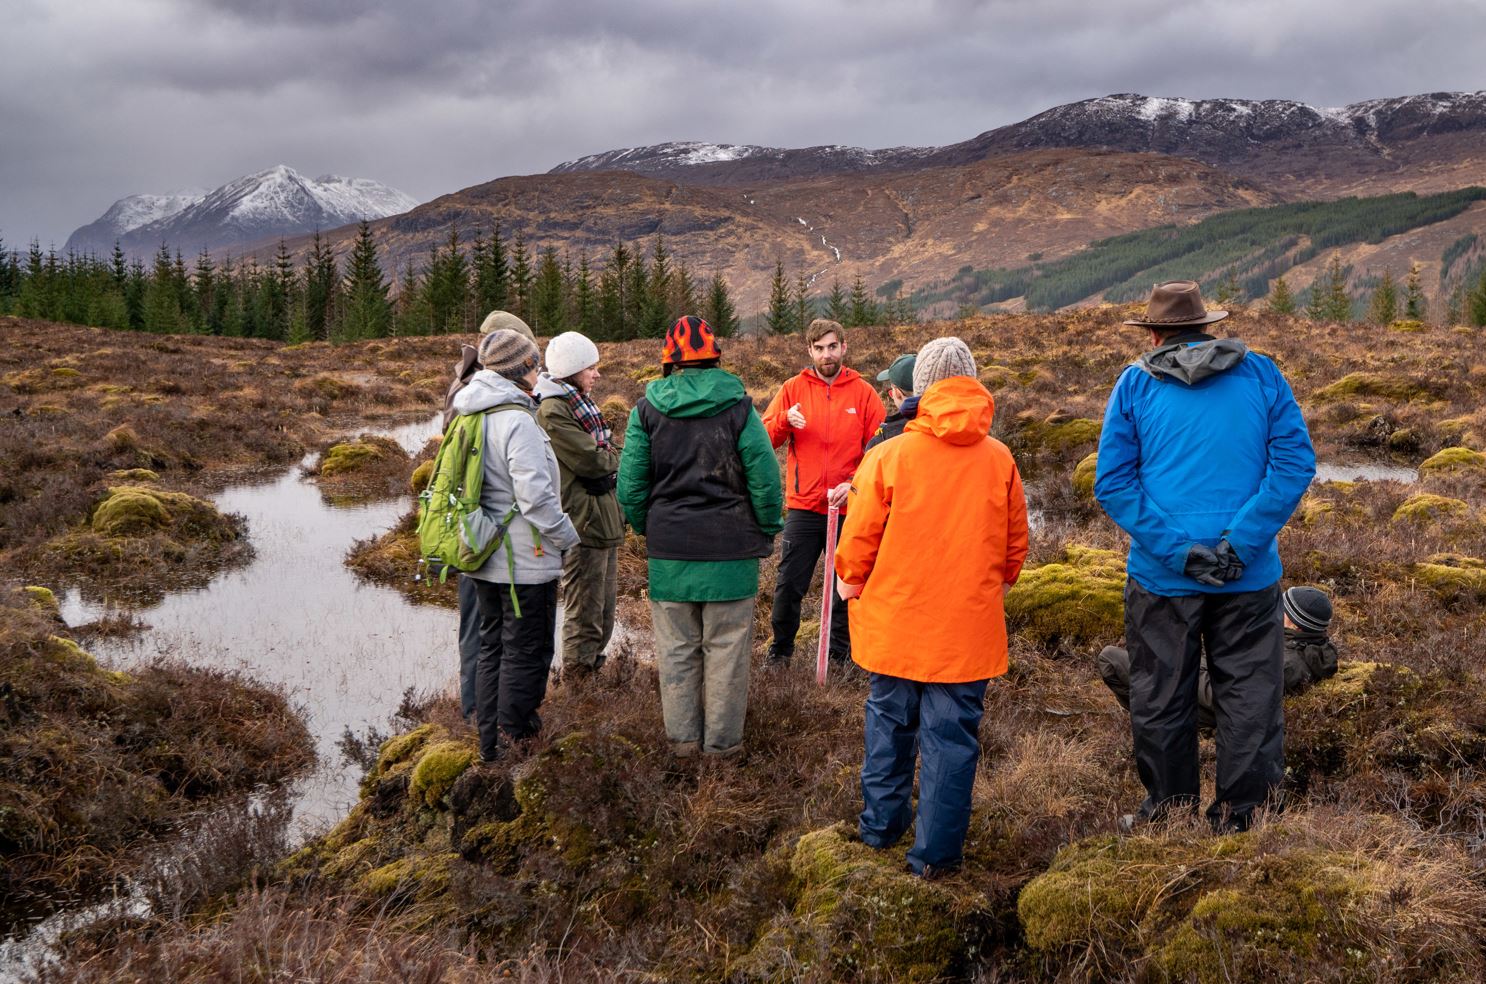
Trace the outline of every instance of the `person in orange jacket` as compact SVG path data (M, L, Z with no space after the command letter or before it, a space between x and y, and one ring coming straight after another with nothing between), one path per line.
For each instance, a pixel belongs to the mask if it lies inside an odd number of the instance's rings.
M787 511L771 616L772 639L765 666L776 668L787 666L793 654L802 603L826 544L829 505L841 506L844 519L846 492L867 443L886 417L886 410L873 385L843 363L847 349L844 327L832 320L816 319L806 329L812 366L786 381L764 412L763 422L775 448L788 444L785 485ZM826 590L832 590L832 625L828 648L830 658L839 666L849 658L851 646L845 601L835 593L828 573Z
M1006 672L1008 658L1003 596L1019 576L1028 547L1026 504L1018 470L1007 446L987 435L995 410L992 396L977 380L974 358L960 338L933 339L918 352L913 387L921 396L916 415L899 437L874 447L861 462L848 493L849 512L835 558L839 592L848 599L855 660L869 675L859 832L864 843L883 850L898 842L914 818L910 805L916 756L922 754L915 841L906 858L911 872L929 878L954 870L961 862L979 750L978 732L988 680Z

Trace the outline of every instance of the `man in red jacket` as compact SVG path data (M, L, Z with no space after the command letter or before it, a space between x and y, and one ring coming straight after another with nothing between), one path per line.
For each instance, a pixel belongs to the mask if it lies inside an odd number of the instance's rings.
M835 320L815 319L805 332L813 365L785 382L762 416L774 448L788 443L785 484L787 514L782 536L782 552L772 608L772 637L766 665L782 668L792 658L802 603L827 540L827 517L830 504L843 508L851 480L867 443L887 415L876 389L855 371L843 366L847 348L844 329ZM828 576L825 590L832 590L832 626L828 649L831 660L840 666L851 654L846 606Z

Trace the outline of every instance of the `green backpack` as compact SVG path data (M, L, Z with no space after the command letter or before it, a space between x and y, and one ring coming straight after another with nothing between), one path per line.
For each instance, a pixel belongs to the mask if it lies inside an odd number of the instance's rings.
M509 402L472 414L455 416L442 438L427 486L420 494L417 528L421 568L414 581L421 580L425 566L431 579L436 573L440 584L445 581L451 568L457 572L478 571L503 542L507 544L508 562L512 578L512 600L515 605L514 550L510 542L509 526L519 510L514 506L498 523L479 507L484 475L485 414L513 410L527 411L526 406Z

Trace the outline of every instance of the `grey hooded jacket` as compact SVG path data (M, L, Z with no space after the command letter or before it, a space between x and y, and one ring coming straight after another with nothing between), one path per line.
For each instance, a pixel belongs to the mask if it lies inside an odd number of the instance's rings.
M518 404L525 409L488 413L485 418L484 480L481 495L481 511L487 520L499 523L515 506L518 512L509 525L515 570L512 576L506 545L497 549L484 566L466 576L499 583L542 584L559 578L563 567L562 553L578 544L580 536L561 508L559 467L549 440L533 415L536 403L517 385L494 372L481 369L452 400L456 414L470 414L505 404Z

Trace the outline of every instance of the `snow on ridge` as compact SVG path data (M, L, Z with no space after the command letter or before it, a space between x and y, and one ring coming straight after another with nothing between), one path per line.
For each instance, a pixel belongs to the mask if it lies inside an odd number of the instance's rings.
M129 196L115 202L98 221L104 223L116 233L121 234L176 214L197 203L207 195L206 191L198 189L185 189L163 194L142 194Z

